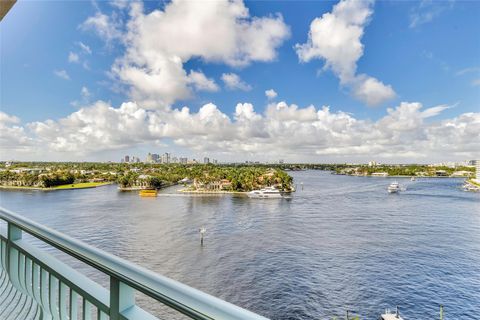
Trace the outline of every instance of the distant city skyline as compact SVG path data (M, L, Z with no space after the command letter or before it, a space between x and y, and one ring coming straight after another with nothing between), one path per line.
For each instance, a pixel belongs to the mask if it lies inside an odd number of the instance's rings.
M159 154L170 153L204 162L205 157L223 162L276 162L333 163L378 161L384 163L424 163L480 159L480 44L478 40L480 3L464 1L378 1L234 2L223 0L203 2L180 0L171 2L83 1L17 2L0 24L2 65L0 89L0 160L117 161L127 154L142 157L149 152Z

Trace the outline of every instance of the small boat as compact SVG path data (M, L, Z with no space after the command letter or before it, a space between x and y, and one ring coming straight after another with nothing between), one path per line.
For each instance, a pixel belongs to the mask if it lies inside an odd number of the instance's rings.
M142 197L156 197L157 195L157 190L155 189L144 189L139 191L139 195Z
M290 195L286 193L281 191L278 189L274 187L268 187L258 190L254 190L247 193L248 198L290 198Z
M415 177L410 177L412 178L409 180L414 181L417 179Z
M391 312L389 309L385 310L385 313L380 316L380 320L403 320L403 319L399 314L398 307L397 307L395 312Z
M399 183L396 181L393 182L389 185L387 189L389 193L397 193L402 190L401 189Z

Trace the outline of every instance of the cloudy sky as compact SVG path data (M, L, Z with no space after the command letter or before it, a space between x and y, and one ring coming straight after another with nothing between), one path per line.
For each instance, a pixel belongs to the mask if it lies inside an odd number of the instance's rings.
M262 161L335 162L376 160L395 163L463 160L480 158L480 3L473 1L363 1L343 0L339 2L309 1L165 1L131 2L115 1L19 1L0 24L1 41L0 160L47 160L118 161L125 153L145 158L146 153L172 152L176 155L200 158L207 156L224 161L258 160Z

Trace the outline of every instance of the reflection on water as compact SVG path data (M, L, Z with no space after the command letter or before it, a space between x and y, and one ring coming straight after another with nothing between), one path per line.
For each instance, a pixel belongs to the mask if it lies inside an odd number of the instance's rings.
M431 318L438 314L438 304L444 304L447 319L472 319L477 317L480 307L480 195L458 190L460 179L424 179L412 182L401 178L400 183L408 187L402 194L388 195L386 189L391 180L382 178L335 176L321 171L293 172L296 183L304 182L291 200L262 200L230 195L194 196L175 194L175 187L163 190L157 198L141 198L135 193L118 192L115 186L73 191L37 192L0 191L1 205L51 227L167 276L274 319L322 319L345 314L345 309L354 310L364 318L375 319L383 309L399 305L406 319ZM206 226L205 246L201 247L198 228Z

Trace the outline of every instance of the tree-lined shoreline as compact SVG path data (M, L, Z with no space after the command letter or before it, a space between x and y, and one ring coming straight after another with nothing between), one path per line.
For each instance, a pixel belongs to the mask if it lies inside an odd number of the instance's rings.
M177 184L185 185L184 192L197 192L201 193L210 192L246 192L268 186L273 186L285 192L293 191L293 179L287 172L302 170L324 170L340 175L394 177L423 177L427 178L440 177L473 177L476 168L468 166L455 167L411 164L405 165L308 164L169 164L72 162L0 162L0 188L6 189L47 190L60 190L90 188L101 186L107 184L118 184L120 190L159 189Z
M79 185L79 188L94 187L115 182L121 190L159 189L176 184L182 184L189 185L190 190L244 192L267 186L273 186L284 191L291 191L293 187L293 178L282 169L267 166L195 164L188 165L178 164L139 164L95 163L17 163L7 165L3 163L0 167L0 186L4 188L46 190L75 189L75 185Z

